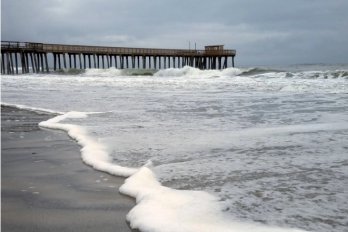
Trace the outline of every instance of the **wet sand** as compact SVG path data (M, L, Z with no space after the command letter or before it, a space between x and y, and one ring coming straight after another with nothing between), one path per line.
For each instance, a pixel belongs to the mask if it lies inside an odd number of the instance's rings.
M95 170L82 163L79 151L80 147L63 132L58 131L41 129L37 126L39 122L55 116L50 114L31 112L1 105L1 144L1 176L1 195L1 228L3 232L50 231L98 231L102 232L111 231L117 231L121 232L132 231L126 221L126 215L134 205L134 200L117 192L119 187L125 179L112 176Z

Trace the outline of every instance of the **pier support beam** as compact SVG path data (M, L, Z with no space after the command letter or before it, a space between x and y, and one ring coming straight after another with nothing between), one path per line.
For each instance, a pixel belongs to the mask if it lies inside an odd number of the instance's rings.
M81 53L79 53L79 66L81 70L82 68L82 64Z
M18 73L18 64L17 53L14 53L15 59L16 73L17 75Z
M63 61L64 69L67 69L66 54L64 53L63 53Z
M5 72L4 69L5 71L4 66L4 53L1 53L1 74L5 74Z
M58 62L59 70L61 70L62 66L61 67L61 62L60 55L61 55L59 52L58 57Z
M45 62L46 66L46 70L48 74L49 71L49 69L48 62L47 53L44 53Z
M77 68L76 55L77 54L73 54L74 60L74 69L76 69Z
M68 54L69 58L69 67L71 70L72 66L72 60L71 55L73 54L70 53Z
M91 56L92 55L88 54L89 68L90 70L91 68Z
M28 54L30 55L32 69L35 74L36 72L36 65L35 61L33 57L33 53Z

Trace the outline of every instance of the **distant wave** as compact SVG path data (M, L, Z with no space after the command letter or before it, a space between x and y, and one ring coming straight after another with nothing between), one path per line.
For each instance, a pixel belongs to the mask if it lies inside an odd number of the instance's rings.
M283 72L285 71L275 69L265 68L253 67L255 68L250 68L242 72L239 76L252 76L260 74L269 73L274 73Z
M52 72L52 74L65 75L74 75L92 77L139 77L143 76L164 77L177 77L200 78L234 77L239 76L239 77L260 78L283 78L306 79L334 79L339 78L348 79L348 70L340 69L342 70L324 70L302 71L292 71L279 69L258 67L246 68L228 68L220 70L203 70L188 66L180 68L171 68L158 70L152 69L117 69L113 67L106 69L88 69L84 70L76 69L62 69L58 71Z
M327 71L313 71L295 72L294 73L288 72L286 73L286 77L300 78L307 79L334 79L339 78L348 79L348 70L335 70L333 71L329 70Z
M188 66L186 66L182 68L172 68L160 70L154 74L154 76L159 77L199 77L203 78L227 76L235 76L239 75L242 71L241 69L235 68L228 68L221 70L203 70L196 68Z
M69 69L61 69L51 72L53 74L71 75L77 75L82 74L86 72L86 70L82 69L77 69L71 68Z

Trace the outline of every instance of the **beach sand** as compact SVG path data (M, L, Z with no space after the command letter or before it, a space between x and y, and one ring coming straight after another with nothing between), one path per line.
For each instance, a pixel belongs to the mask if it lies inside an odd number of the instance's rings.
M85 165L80 158L79 146L63 132L58 131L41 129L37 126L38 122L45 120L54 116L49 114L32 112L5 106L1 106L1 131L1 157L2 161L1 166L2 181L1 186L1 228L3 232L30 231L85 231L98 231L102 232L109 231L132 231L126 221L126 215L135 204L134 200L117 192L119 187L125 179L112 176L95 170Z

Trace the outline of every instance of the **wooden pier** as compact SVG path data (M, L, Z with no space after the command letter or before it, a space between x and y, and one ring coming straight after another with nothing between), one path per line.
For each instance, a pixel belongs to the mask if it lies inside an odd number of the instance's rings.
M1 41L1 74L14 74L34 72L34 73L47 72L63 69L109 68L114 67L120 69L145 69L180 68L186 66L195 67L201 69L223 69L231 66L234 67L234 58L236 54L236 50L227 50L221 45L205 46L205 50L177 49L139 48L117 47L88 46L82 45L46 44L44 43Z

